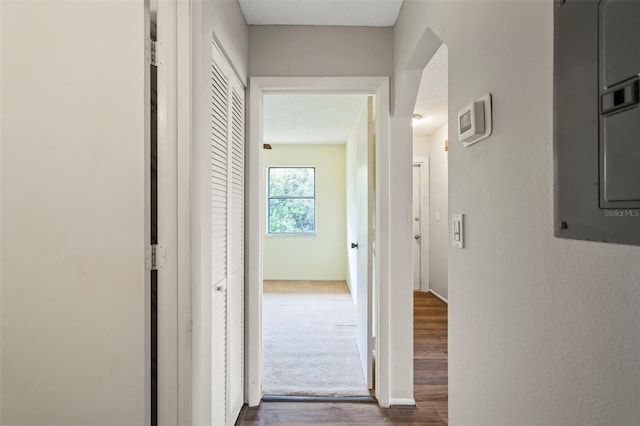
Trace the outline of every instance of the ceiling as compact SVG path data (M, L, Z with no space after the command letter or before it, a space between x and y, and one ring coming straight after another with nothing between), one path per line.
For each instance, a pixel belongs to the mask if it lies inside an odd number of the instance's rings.
M403 0L238 0L248 25L317 25L340 26L359 26L390 27L394 25L398 16Z
M448 119L448 50L446 45L442 44L431 60L423 70L421 81L414 111L414 114L422 115L423 118L414 126L414 134L421 135L429 135L447 123Z
M346 142L354 126L366 99L366 95L342 94L265 94L263 101L263 142L271 144L342 144Z

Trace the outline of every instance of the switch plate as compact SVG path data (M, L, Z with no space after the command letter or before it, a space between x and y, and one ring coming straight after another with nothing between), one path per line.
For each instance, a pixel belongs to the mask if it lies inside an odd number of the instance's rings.
M441 217L440 212L435 212L435 219L436 221L440 221L441 219Z
M452 216L451 239L452 247L457 248L464 248L464 214L454 214Z

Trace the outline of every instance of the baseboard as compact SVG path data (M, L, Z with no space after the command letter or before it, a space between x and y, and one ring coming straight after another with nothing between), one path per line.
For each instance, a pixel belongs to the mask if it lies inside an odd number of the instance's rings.
M445 298L441 296L436 292L431 289L428 291L431 293L439 299L448 304L448 300Z
M390 401L390 406L415 406L416 404L415 399L411 398L391 398Z
M265 394L262 399L263 402L347 402L370 403L378 403L374 396L346 396L342 397L324 396L298 396L276 395L269 395Z
M247 412L249 407L247 407L249 406L245 403L241 409L240 413L234 424L234 426L239 426L243 423Z
M278 278L263 278L263 281L272 282L301 282L312 283L333 282L337 282L348 283L348 279L334 278L320 279L316 278L310 279Z

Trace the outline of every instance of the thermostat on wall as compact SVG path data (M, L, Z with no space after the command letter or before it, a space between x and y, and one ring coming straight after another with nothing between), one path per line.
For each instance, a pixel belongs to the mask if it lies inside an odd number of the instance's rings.
M490 136L492 132L491 94L486 95L462 109L458 114L458 119L459 139L465 147L480 141Z

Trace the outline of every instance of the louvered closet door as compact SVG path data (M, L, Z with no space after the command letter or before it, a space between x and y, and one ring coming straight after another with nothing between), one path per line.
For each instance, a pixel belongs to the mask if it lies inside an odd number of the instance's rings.
M211 181L212 219L212 346L212 426L227 425L227 278L228 226L229 170L228 166L229 148L229 79L225 68L215 48L211 71Z
M244 231L244 88L235 77L231 87L230 108L230 132L229 193L230 212L229 219L229 250L228 254L229 278L228 284L227 337L228 411L229 420L235 420L239 414L243 404L243 378L244 353L243 349L244 337L244 255L243 251Z
M243 403L244 389L243 385L244 293L243 231L244 227L244 89L222 55L214 45L213 51L211 97L211 123L212 245L212 417L213 425L234 425Z

